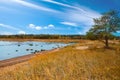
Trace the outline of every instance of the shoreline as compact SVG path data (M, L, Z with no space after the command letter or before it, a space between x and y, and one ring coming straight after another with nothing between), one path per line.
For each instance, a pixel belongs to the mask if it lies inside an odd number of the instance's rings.
M55 48L57 49L48 50L39 52L35 54L30 54L22 56L20 56L8 59L2 60L0 60L0 68L4 68L5 67L10 66L24 62L28 61L29 60L35 56L45 54L51 52L53 52L59 50L59 48Z
M80 42L80 39L68 39L70 40L66 39L10 39L0 38L0 41L14 41L21 42L30 41L43 42L60 42L64 43L75 42Z

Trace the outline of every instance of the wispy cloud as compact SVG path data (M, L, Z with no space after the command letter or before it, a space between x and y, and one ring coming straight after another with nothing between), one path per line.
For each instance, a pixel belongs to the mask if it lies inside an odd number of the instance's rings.
M58 2L54 0L44 0L42 1L47 2L59 5L66 7L67 7L80 10L83 11L84 11L84 10L78 7L73 6L59 2Z
M90 18L88 17L84 14L79 11L75 10L67 10L65 14L66 15L68 16L64 16L65 19L71 21L81 24L88 25L93 25L93 18ZM85 13L90 13L89 11ZM91 13L93 15L97 15L93 13L94 14Z
M3 32L3 30L1 33L0 31L0 35L13 35L13 33L11 32L6 32L8 31Z
M72 6L68 4L63 3L55 1L56 0L42 0L42 1L51 3L65 7L72 8L70 9L66 9L66 13L65 11L63 15L65 15L64 18L67 17L69 20L69 17L71 21L72 20L79 22L83 22L88 21L91 23L93 23L92 19L95 18L97 18L101 16L101 14L95 11L82 6L81 8L81 6L77 6L76 8L76 6Z
M57 12L59 11L48 8L38 5L28 2L24 0L11 0L13 1L24 6L36 9L45 11L52 12L58 13Z
M2 27L14 30L21 30L21 29L14 27L13 26L0 23L0 27Z
M59 22L62 24L70 26L76 26L74 27L79 26L75 23L71 22Z
M86 11L86 9L82 7L78 6L80 7L72 6L68 4L63 3L52 0L42 0L42 1L51 3L55 4L66 7L74 9L81 12L82 14L83 12L85 16L92 18L94 18L94 17L88 14L87 15L88 11ZM100 15L100 14L94 11L91 12L93 12ZM90 10L89 9L89 11L90 11ZM94 16L95 16L95 15L94 14Z
M0 23L0 27L2 27L10 30L14 30L14 34L13 32L4 31L0 32L0 35L7 35L20 34L26 34L26 32L19 28L17 28L13 26ZM16 32L18 33L15 33Z

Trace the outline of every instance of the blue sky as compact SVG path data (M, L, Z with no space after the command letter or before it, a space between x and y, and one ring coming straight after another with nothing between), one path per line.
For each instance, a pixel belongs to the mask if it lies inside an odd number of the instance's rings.
M93 22L93 18L97 18L101 16L101 13L109 11L114 9L120 11L120 0L0 0L0 34L8 34L6 35L15 34L85 34L91 27L94 23Z

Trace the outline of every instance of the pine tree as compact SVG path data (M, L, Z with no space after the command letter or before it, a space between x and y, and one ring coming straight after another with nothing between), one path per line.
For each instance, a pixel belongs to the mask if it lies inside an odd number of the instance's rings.
M93 26L88 32L89 34L90 32L93 33L96 37L96 35L102 37L100 38L104 38L105 42L105 47L108 48L109 47L109 43L108 43L110 35L112 35L114 32L119 31L120 31L120 19L119 15L117 11L110 11L106 13L105 13L99 18L93 19L95 24Z

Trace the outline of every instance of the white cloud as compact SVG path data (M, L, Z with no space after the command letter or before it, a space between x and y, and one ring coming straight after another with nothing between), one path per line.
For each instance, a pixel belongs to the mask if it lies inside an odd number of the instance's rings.
M43 29L52 29L56 27L52 24L50 24L48 25L43 27Z
M29 24L29 27L33 29L35 28L35 25L33 24Z
M76 26L74 27L79 26L75 23L71 22L59 22L62 24L70 26Z
M21 30L19 28L13 27L13 26L0 23L0 27L2 27L14 30Z
M29 28L37 30L41 30L42 28L42 27L34 25L35 24L29 24Z
M42 27L37 25L31 24L30 23L28 27L32 29L36 30L49 29L54 28L56 27L52 24L48 24L50 25L44 26Z
M42 27L34 25L35 24L29 24L29 28L37 30L41 30L42 28Z
M18 34L26 34L26 32L24 31L19 31Z
M22 5L28 7L40 10L51 12L56 12L54 13L58 12L58 11L48 8L38 5L28 2L24 0L12 0L12 1Z
M48 27L49 28L53 28L56 27L52 24L49 24Z
M36 26L35 29L37 30L41 30L43 28L39 26Z

